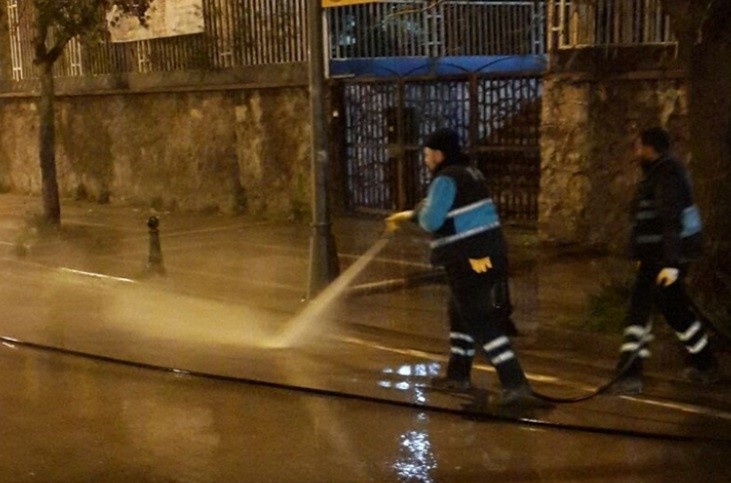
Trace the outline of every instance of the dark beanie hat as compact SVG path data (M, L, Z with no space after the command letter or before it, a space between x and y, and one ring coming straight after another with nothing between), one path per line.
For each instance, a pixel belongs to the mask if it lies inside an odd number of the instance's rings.
M435 131L427 137L424 146L434 150L442 151L446 155L452 155L460 153L460 141L459 136L456 131L448 128L442 128Z
M643 130L640 135L640 139L643 145L651 147L659 154L664 154L670 149L671 143L670 133L664 128L658 126Z

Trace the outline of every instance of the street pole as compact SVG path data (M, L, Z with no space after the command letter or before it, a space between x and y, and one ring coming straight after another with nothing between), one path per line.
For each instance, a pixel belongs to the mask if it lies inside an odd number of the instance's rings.
M309 277L307 298L312 299L339 274L337 251L332 233L328 199L329 158L324 105L325 71L325 61L323 23L323 12L321 0L308 0L309 64L309 84L312 142L311 172L312 182L312 228L310 244Z

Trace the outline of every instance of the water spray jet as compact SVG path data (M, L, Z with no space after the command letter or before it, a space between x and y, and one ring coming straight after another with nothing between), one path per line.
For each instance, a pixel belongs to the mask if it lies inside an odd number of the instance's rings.
M302 312L289 321L279 334L275 335L265 346L269 348L286 348L304 344L317 334L324 315L332 306L346 291L353 281L386 246L390 242L391 236L383 236L375 242L373 246L360 257L316 297L312 299Z

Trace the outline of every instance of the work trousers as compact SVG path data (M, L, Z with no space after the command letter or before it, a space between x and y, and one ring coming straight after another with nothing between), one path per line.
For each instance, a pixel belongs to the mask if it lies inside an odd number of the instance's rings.
M701 370L707 370L716 363L710 347L707 332L692 308L692 304L685 290L685 280L688 267L681 267L678 281L667 287L662 287L657 284L657 276L663 267L653 263L641 262L633 288L624 331L624 338L620 351L618 370L624 368L630 360L635 359L628 371L627 375L638 375L642 373L643 360L650 356L648 344L651 339L649 320L654 308L658 309L687 350L689 364Z
M477 273L473 271L467 259L462 262L458 262L447 265L445 269L450 290L450 296L448 308L450 328L450 358L447 370L447 377L456 380L469 380L473 361L477 348L496 369L501 385L505 388L516 388L526 383L525 376L509 340L504 331L505 321L511 313L506 276L494 270L489 270L485 273Z

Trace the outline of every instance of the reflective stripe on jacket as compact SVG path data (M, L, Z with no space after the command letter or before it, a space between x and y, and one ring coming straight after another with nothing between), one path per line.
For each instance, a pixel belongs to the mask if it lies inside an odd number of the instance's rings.
M690 178L685 168L677 161L669 156L663 156L652 164L643 167L644 177L638 186L632 206L632 216L631 255L634 259L674 267L699 258L702 250L702 228L699 210L693 201Z
M501 269L505 267L506 250L497 209L490 196L484 176L478 169L463 164L453 164L437 171L429 189L427 197L418 215L420 227L434 234L432 245L432 263L443 265L458 259L491 257L494 269Z

